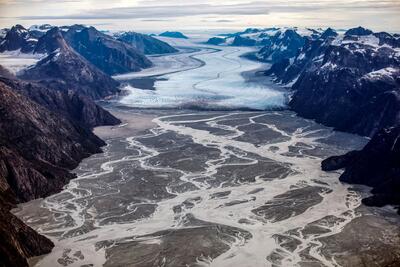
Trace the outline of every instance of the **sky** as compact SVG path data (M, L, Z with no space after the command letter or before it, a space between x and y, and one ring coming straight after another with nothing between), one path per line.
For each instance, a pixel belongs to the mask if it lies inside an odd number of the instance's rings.
M367 0L246 0L131 0L0 0L0 28L9 27L18 23L26 27L35 24L42 24L47 23L60 26L74 24L80 24L91 25L102 30L132 30L146 32L158 32L166 30L179 30L184 31L197 30L210 31L219 29L232 30L254 27L290 26L320 28L332 27L338 29L346 29L360 25L377 31L400 32L400 0L385 0L381 1Z

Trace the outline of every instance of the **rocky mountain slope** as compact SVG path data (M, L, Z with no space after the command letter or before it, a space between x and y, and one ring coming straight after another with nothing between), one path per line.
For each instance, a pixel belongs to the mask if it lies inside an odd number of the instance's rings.
M174 53L179 51L168 44L151 36L134 32L125 32L116 36L117 40L118 40L133 46L142 53L150 55L153 54L157 54Z
M360 151L353 151L341 156L335 156L327 159L322 162L322 169L328 171L345 168L344 172L340 177L340 181L357 184L363 184L372 187L372 196L362 200L366 205L383 206L388 204L397 205L399 214L400 214L400 197L399 193L400 189L400 126L384 129L377 133L365 147Z
M93 27L84 27L79 25L75 25L70 27L64 34L64 37L66 41L73 49L98 68L107 74L111 75L137 71L151 66L152 64L142 53L132 46L130 45L115 39L111 36L102 33L98 31Z
M37 81L48 87L66 91L71 90L75 91L95 99L102 98L116 93L119 91L117 82L94 66L79 54L67 44L59 28L55 27L50 30L38 40L35 52L48 54L48 56L41 60L35 65L24 70L19 77L23 79Z

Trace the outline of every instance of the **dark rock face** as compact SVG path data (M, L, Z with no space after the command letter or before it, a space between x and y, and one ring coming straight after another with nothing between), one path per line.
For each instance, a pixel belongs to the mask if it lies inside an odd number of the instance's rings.
M93 27L85 27L78 25L69 27L69 30L64 35L65 40L71 47L88 61L107 74L111 75L116 74L139 71L144 68L150 67L152 64L144 55L132 46L117 40L112 37L98 31Z
M8 211L0 201L0 240L1 238L0 253L1 261L0 266L8 267L11 266L28 267L27 258L51 252L54 245L50 240L42 236L37 233Z
M22 53L28 53L33 51L36 44L37 40L30 35L29 31L22 26L18 24L14 26L9 30L8 30L3 40L0 45L0 53L4 52L5 51L12 51L20 49Z
M6 178L14 194L19 201L26 201L51 194L58 191L72 176L67 170L76 167L80 160L94 153L100 152L100 146L104 145L103 141L94 135L90 130L83 127L77 123L50 111L17 92L4 83L0 82L1 109L0 114L0 146L6 148L3 153L4 166L8 166Z
M324 170L333 170L345 168L344 172L340 177L341 181L350 183L367 185L373 188L371 192L374 195L363 200L364 204L376 206L381 206L389 204L396 205L400 205L400 126L379 131L361 151L354 151L342 156L331 157L322 162L322 166Z
M172 38L189 39L189 38L182 33L180 32L175 32L167 31L165 32L164 32L160 34L159 35L159 36Z
M84 58L74 51L66 42L58 28L53 28L40 38L37 47L37 51L49 53L49 55L32 67L25 70L21 73L20 78L28 80L40 81L44 86L66 91L72 90L89 97L93 99L97 99L112 95L119 91L117 82L91 64Z
M0 215L2 219L0 223L0 248L1 266L28 266L27 258L50 252L54 245L50 240L38 234L13 215L9 211L16 203L31 200L35 198L44 197L57 192L75 176L68 171L77 166L80 160L94 153L101 152L100 147L105 143L89 131L91 127L102 124L116 124L120 121L88 99L73 92L52 90L33 83L4 78L5 75L1 74L0 83Z
M272 65L270 69L265 72L265 75L269 76L272 75L282 75L285 73L286 69L290 64L290 59L289 59L286 58L279 61Z
M107 111L98 106L90 99L72 90L66 91L60 91L47 88L36 83L29 82L13 79L8 79L0 78L0 81L6 84L23 95L27 96L30 99L49 110L57 113L87 128L91 128L102 125L115 125L121 122L113 116Z
M164 42L153 37L147 35L134 32L126 32L118 36L118 40L133 46L142 53L147 54L159 54L174 53L179 51L174 48L165 42Z

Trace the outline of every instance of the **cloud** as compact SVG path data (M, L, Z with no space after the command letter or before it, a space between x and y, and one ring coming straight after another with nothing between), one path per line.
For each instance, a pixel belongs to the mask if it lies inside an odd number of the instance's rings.
M214 22L223 23L228 23L235 22L235 20L223 19L219 19L221 20L217 20Z
M179 4L182 2L167 0L163 1L164 5L158 5L159 1L148 0L140 2L138 6L119 7L85 10L78 13L66 15L30 15L17 17L18 19L27 20L46 20L69 19L79 20L108 19L155 19L172 18L192 16L209 15L266 15L270 13L294 13L311 12L331 10L340 10L346 12L358 10L376 11L383 10L392 13L400 10L400 1L396 0L385 0L381 1L369 0L354 0L350 1L346 0L313 0L291 1L288 5L288 1L279 0L263 1L240 3L221 4L222 1L215 3L203 1L192 1L191 4ZM45 2L50 0L29 0L33 2ZM66 2L72 2L77 0L62 0ZM14 0L15 3L21 0Z
M249 2L249 3L225 5L198 4L180 5L162 5L142 6L132 7L110 8L84 11L78 14L54 16L53 15L23 16L17 18L27 20L66 19L77 19L81 20L90 19L131 19L160 18L167 18L191 16L212 14L217 15L259 15L268 14L268 4L265 2Z

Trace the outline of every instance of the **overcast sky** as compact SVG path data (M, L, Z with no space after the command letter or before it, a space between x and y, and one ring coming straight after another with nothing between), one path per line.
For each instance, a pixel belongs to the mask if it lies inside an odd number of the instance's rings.
M50 23L56 25L83 24L92 25L100 29L148 31L156 32L164 30L173 30L240 29L250 27L290 26L309 27L322 27L347 28L361 25L376 30L382 30L394 32L400 32L400 0L385 0L381 1L369 0L258 0L250 1L236 0L112 0L0 0L0 28L9 27L17 23L27 26L34 24Z

